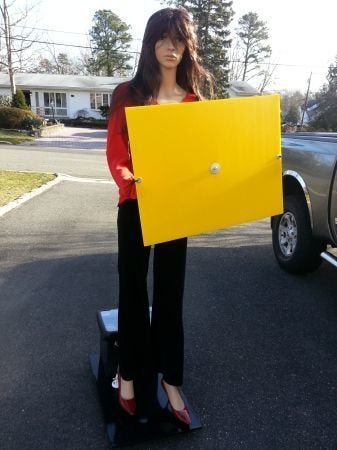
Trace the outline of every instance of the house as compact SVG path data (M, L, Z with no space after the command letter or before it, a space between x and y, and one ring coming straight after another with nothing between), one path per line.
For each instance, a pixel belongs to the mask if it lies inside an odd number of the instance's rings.
M102 119L100 107L110 105L112 92L117 85L124 81L130 80L127 78L121 78L94 76L66 75L56 74L15 73L15 79L16 87L23 91L27 103L35 113L43 117L60 119L65 118L75 118L79 116L90 117ZM231 81L229 84L229 96L232 97L259 95L258 91L244 81ZM4 73L0 73L0 95L5 96L10 96L10 83L8 74Z
M23 91L27 103L33 111L42 116L48 118L75 118L79 115L98 118L102 118L100 111L99 106L110 105L112 92L117 85L122 82L127 80L127 78L122 78L91 76L49 74L15 73L15 79L16 87ZM9 76L5 73L0 73L0 95L9 97L11 93L10 88Z
M309 99L306 104L304 102L303 104L299 106L299 114L300 120L299 118L299 123L301 123L305 126L309 124L311 120L313 120L317 114L317 109L319 105L316 99Z

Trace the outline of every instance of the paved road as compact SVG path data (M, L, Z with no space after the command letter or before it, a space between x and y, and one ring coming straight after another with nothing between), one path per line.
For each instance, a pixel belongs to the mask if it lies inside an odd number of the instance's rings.
M134 447L141 449L281 449L337 449L337 313L336 270L324 263L318 272L306 277L291 277L279 270L272 255L268 220L189 239L189 246L185 309L186 337L186 359L185 392L201 419L204 428L190 435ZM95 320L96 309L116 307L117 280L116 273L116 188L111 184L63 182L0 218L0 374L0 448L6 450L59 450L108 449L94 384L88 366L88 355L98 349L98 332ZM72 175L101 178L105 169L100 168L104 158L100 152L82 153L72 150L62 154ZM21 148L15 161L8 163L13 169L24 159L35 158L36 171L43 164L51 171L56 171L61 163L53 152L42 150L42 162L35 152Z
M105 151L99 151L74 149L42 148L23 146L18 147L16 146L2 145L0 148L0 167L3 169L27 170L62 173L74 176L99 178L111 180L111 177L107 168L106 162Z
M8 145L4 144L0 145L0 168L4 169L27 170L31 170L62 173L74 176L99 178L103 179L112 180L107 167L105 154L106 140L106 131L102 130L72 128L65 127L56 136L50 137L40 138L28 144L23 144L18 146Z

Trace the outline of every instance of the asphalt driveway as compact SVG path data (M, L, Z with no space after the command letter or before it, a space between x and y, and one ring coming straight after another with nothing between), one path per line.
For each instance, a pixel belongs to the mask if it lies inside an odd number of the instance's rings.
M336 270L325 262L317 272L304 277L289 276L278 268L272 254L269 220L264 220L189 239L185 300L186 367L184 391L200 418L203 428L191 434L135 446L139 449L234 450L337 450L337 313ZM90 354L98 351L99 339L96 310L115 307L117 303L117 275L116 186L96 180L106 168L103 152L98 150L37 148L15 148L16 157L11 159L11 149L0 148L1 161L14 170L24 160L27 166L34 155L34 164L55 172L56 151L67 160L63 163L75 177L87 171L87 180L64 181L0 218L0 450L103 450L109 447L88 359Z

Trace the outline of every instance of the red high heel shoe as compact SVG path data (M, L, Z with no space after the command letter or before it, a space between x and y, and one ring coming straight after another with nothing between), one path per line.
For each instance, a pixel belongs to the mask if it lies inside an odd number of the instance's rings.
M164 382L163 378L162 377L161 382L162 386L167 396L172 412L173 416L183 423L187 425L190 425L191 423L191 419L187 408L184 404L184 408L182 410L178 410L174 409L169 399L168 395Z
M120 405L122 409L130 415L134 417L136 409L136 405L135 396L131 399L124 399L121 395L121 377L119 373L118 374L118 400Z

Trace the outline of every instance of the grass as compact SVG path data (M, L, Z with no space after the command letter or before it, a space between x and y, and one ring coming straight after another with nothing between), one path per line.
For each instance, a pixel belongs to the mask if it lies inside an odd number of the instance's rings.
M51 174L44 173L26 172L4 171L0 170L0 207L16 199L25 193L32 191L32 190L41 186L47 182L55 178L55 175Z
M23 142L30 141L34 140L34 137L29 136L23 133L22 133L15 131L10 131L0 130L0 141L1 141L9 142L13 144L18 144Z

